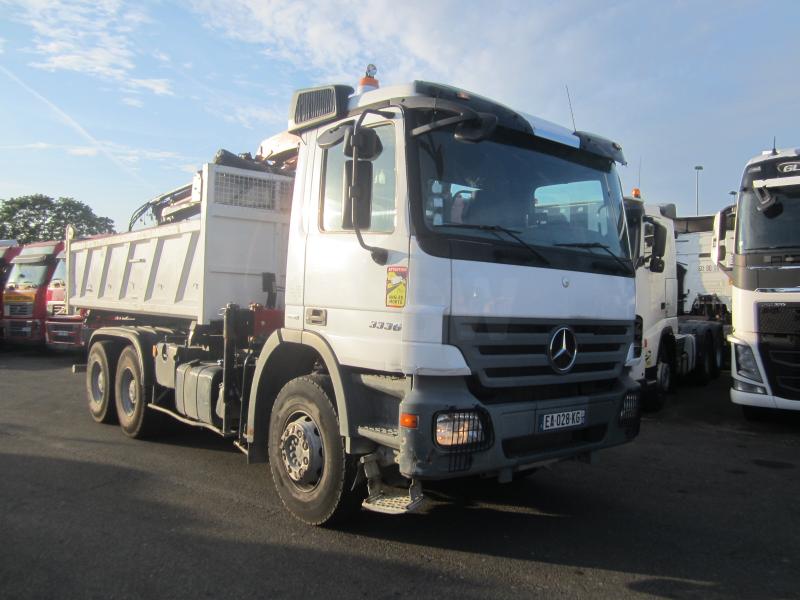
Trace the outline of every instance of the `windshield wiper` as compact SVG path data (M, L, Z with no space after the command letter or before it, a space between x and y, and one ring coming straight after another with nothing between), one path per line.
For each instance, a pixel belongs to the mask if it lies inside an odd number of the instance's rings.
M624 269L626 273L633 275L635 272L630 265L625 262L611 250L608 245L597 242L590 242L580 243L577 242L573 243L558 243L553 245L560 247L585 248L588 249L598 248L603 250L617 262Z
M493 232L500 240L504 240L497 232L504 233L515 240L521 246L525 248L542 263L546 265L550 265L550 261L542 254L533 247L527 243L516 234L521 232L497 225L458 223L449 223L447 224L438 225L435 227L449 227L479 230Z

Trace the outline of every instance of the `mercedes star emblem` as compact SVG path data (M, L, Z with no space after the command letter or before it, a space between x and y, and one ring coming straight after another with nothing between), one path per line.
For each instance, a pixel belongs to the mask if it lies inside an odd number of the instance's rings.
M569 327L562 326L553 333L548 346L548 358L553 369L560 374L566 374L573 366L577 356L577 341L575 335Z

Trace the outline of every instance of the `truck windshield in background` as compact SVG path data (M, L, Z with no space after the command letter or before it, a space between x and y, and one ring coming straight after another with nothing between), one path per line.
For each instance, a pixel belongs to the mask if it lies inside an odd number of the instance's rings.
M20 264L18 263L13 265L11 272L6 283L6 287L16 289L36 288L43 283L48 269L48 264Z
M63 258L59 258L56 264L56 267L50 281L50 287L63 287L66 282L66 260Z
M737 253L742 254L766 250L796 248L800 247L800 185L773 187L768 191L779 205L777 209L765 213L758 210L759 199L752 187L740 193L737 215L737 233L736 237Z
M500 232L504 229L513 233L517 243L529 245L548 258L555 253L591 253L593 260L610 260L609 252L618 258L629 258L629 251L622 209L622 195L618 176L611 161L571 148L538 139L533 136L499 129L488 139L477 143L455 140L453 127L432 130L415 138L418 157L422 218L427 232L444 237L470 237L513 245L516 241Z

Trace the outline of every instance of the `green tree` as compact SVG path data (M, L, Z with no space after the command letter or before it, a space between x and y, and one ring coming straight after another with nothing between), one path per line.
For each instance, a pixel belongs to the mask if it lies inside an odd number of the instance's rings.
M61 197L56 199L40 194L0 200L0 239L15 239L22 244L42 241L63 239L67 224L74 225L78 237L107 233L114 233L114 223L110 218L97 216L88 205L69 197Z

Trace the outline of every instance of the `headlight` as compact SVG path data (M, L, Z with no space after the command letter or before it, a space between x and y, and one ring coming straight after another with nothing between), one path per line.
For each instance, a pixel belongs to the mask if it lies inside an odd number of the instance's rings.
M748 393L761 394L766 394L766 391L764 387L751 384L741 381L742 380L733 379L732 385L734 390Z
M435 431L437 445L448 447L482 443L486 438L482 421L479 414L475 411L461 411L437 414L435 421Z
M752 350L749 345L735 344L736 367L737 373L743 377L759 382L763 382Z

